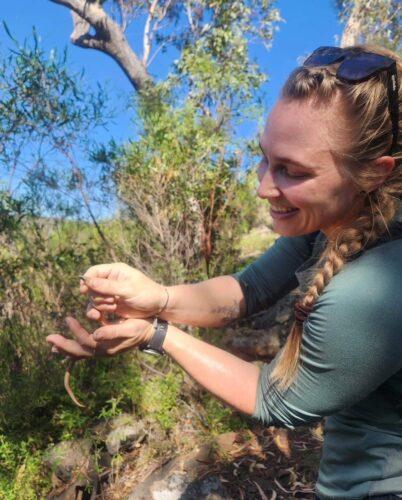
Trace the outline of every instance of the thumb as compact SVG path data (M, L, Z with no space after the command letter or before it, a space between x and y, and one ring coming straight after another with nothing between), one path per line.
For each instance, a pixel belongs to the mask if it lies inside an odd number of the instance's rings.
M118 328L118 325L108 325L100 328L96 330L95 331L92 336L93 340L97 341L114 340L122 338L124 338L127 336L122 335L121 329Z
M115 295L124 296L125 286L120 282L114 280L99 278L85 278L85 284L89 290L103 295Z

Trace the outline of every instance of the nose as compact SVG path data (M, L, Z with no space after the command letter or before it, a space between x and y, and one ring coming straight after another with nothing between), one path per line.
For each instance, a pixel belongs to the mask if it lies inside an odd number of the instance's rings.
M281 193L279 189L276 184L275 180L273 177L271 169L266 165L260 164L258 171L259 187L258 185L257 194L258 196L263 199L275 197L279 197Z

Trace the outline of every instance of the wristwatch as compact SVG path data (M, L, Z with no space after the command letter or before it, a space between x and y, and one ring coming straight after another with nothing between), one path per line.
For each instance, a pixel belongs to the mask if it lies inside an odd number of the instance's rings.
M164 320L159 318L155 318L153 325L154 332L149 342L145 345L140 347L140 351L150 354L157 355L157 356L166 354L162 347L164 342L169 324L168 322Z

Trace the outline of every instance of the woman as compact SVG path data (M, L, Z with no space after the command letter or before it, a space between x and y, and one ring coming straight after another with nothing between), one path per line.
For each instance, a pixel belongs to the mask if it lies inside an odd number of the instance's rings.
M324 445L317 485L319 499L376 498L402 498L402 308L398 302L402 278L402 224L399 220L399 198L402 194L402 159L399 126L400 97L398 79L402 61L392 52L366 46L344 49L325 47L316 50L289 78L261 136L262 159L258 167L258 195L269 202L274 230L282 236L265 254L239 274L215 278L198 284L164 287L124 264L99 265L88 270L81 284L81 292L90 294L94 305L87 313L90 318L99 320L104 313L113 312L127 319L120 324L103 326L90 335L71 317L67 321L77 341L53 334L47 339L60 351L78 358L101 354L114 354L133 347L139 347L167 353L208 390L232 406L270 425L291 427L311 423L327 416ZM295 322L284 348L274 361L261 369L183 332L171 323L179 323L204 327L218 327L268 307L299 284L302 293L295 308Z

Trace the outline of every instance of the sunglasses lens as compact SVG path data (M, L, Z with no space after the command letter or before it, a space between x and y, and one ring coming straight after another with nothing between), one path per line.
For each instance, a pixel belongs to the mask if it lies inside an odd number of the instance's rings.
M394 62L394 60L380 55L369 53L362 53L358 55L344 60L337 71L337 76L348 81L355 82L362 81L381 71L388 69Z
M345 57L345 52L342 48L334 47L321 47L317 49L304 61L303 66L320 66L325 65L332 64Z

